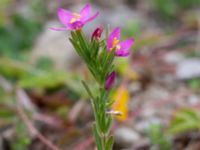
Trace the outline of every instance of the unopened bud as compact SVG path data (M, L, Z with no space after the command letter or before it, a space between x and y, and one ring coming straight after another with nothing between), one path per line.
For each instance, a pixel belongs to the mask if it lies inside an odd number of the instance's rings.
M101 36L103 31L103 27L99 27L97 28L96 28L92 35L92 40L95 40L93 39L98 40L102 37Z
M107 76L105 84L105 88L106 90L110 90L112 87L115 81L116 75L116 73L114 71L112 72Z

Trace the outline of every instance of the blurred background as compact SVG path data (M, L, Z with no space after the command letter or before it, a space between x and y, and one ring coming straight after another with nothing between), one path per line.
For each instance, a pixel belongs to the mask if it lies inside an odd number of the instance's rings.
M122 35L123 39L130 37L135 38L135 43L132 49L131 55L128 59L122 58L117 58L115 63L118 76L116 84L116 90L112 91L115 102L111 108L124 112L122 116L115 117L112 130L115 139L114 150L200 150L200 57L200 0L85 0L0 0L0 150L95 150L95 145L91 130L91 124L94 119L88 96L79 82L83 79L92 84L92 79L86 67L74 51L69 41L69 32L58 32L48 29L52 27L62 27L57 18L57 8L60 7L74 11L80 10L88 2L92 3L93 11L100 11L98 18L83 28L89 39L94 29L100 25L111 28L118 26L122 28Z

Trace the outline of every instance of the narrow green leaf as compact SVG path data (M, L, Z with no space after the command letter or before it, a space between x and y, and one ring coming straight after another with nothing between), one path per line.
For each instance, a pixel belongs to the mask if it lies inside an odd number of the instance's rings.
M80 47L79 46L74 40L75 39L70 39L72 38L69 39L77 53L82 59L83 57L82 52Z
M81 80L83 81L81 81L87 92L92 99L95 100L95 99L91 91L85 81Z
M180 111L175 114L175 118L171 123L169 128L169 132L174 133L174 134L177 133L185 132L198 129L200 128L200 117L198 113L192 110L188 109L185 109Z
M75 50L76 50L80 57L84 59L87 64L90 64L90 54L88 52L88 48L86 48L86 47L82 40L80 40L79 34L78 36L75 32L71 32L72 39L71 37L70 40L73 45Z
M106 147L105 150L112 150L113 145L114 141L114 140L113 136L110 136L106 143Z
M94 133L96 143L98 150L104 150L102 145L102 141L100 136L96 127L96 126L95 122L93 125L93 135Z
M108 115L106 123L106 127L105 130L107 134L110 130L112 123L112 116L110 115Z
M28 75L25 77L19 80L18 83L19 86L27 89L32 89L36 88L39 89L43 89L51 87L52 88L63 84L68 81L67 80L69 76L69 74L65 72L46 72L41 74L35 75Z
M106 103L106 108L108 109L112 106L115 101L116 100L111 100Z
M104 63L103 61L103 65L101 66L103 66L102 69L103 70L107 73L109 71L115 55L114 49L112 52L108 53L107 59L106 59Z
M77 39L76 35L74 31L71 31L71 35L73 40L77 40Z
M101 119L100 117L101 123L100 121L101 125L101 130L103 133L107 133L107 127L106 116L106 112L103 112L104 109L100 109L102 110L101 115Z
M86 39L83 34L82 31L78 30L77 29L76 33L79 43L80 41L80 46L84 52L87 56L89 58L90 58L90 54L89 45L87 41L86 40Z
M96 42L98 41L94 41L94 48L90 49L94 51L92 56L94 56L94 59L97 61L96 57L97 58L98 57L99 47L99 43Z

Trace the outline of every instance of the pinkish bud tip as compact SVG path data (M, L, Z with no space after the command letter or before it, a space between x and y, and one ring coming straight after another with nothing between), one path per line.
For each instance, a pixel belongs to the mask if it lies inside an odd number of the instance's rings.
M115 81L116 75L116 73L114 71L108 75L106 80L105 87L106 90L110 90L112 87Z
M99 40L101 37L103 31L103 27L101 27L103 26L96 28L92 35L92 40L97 39L95 40Z

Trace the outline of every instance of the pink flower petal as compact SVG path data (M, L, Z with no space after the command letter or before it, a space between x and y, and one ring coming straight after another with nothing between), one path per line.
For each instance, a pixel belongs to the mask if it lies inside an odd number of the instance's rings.
M134 43L134 39L130 38L130 39L125 40L121 42L120 41L120 46L121 48L119 49L128 50L129 50L133 44Z
M84 8L80 11L81 19L83 22L89 18L91 11L91 5L90 4L86 4Z
M129 50L117 50L116 52L115 50L115 55L119 57L124 57L129 56L130 53Z
M132 39L128 39L126 40L121 42L120 45L120 49L115 51L116 56L120 56L124 57L129 55L129 50L133 44L134 42L135 41L131 38Z
M61 8L59 8L58 11L58 17L61 22L62 23L67 27L68 27L70 20L74 17L72 13L69 11L65 10Z
M113 45L112 45L114 38L117 38L119 41L120 37L120 31L121 31L119 27L118 27L114 29L110 34L107 40L107 50L110 51L110 47L111 49Z
M99 15L99 12L96 12L94 15L83 21L84 23L84 24L93 20Z
M84 25L84 23L80 21L77 21L69 25L72 30L76 30L81 29Z
M92 16L90 16L91 10L91 6L90 4L86 4L84 8L80 11L80 14L79 14L77 14L77 15L67 10L60 8L58 10L58 17L61 23L65 25L66 26L68 30L77 30L83 27L86 23L91 21L97 17L99 13L98 12ZM55 28L51 28L54 30L61 31L62 29ZM80 15L80 19L79 16L79 15Z

